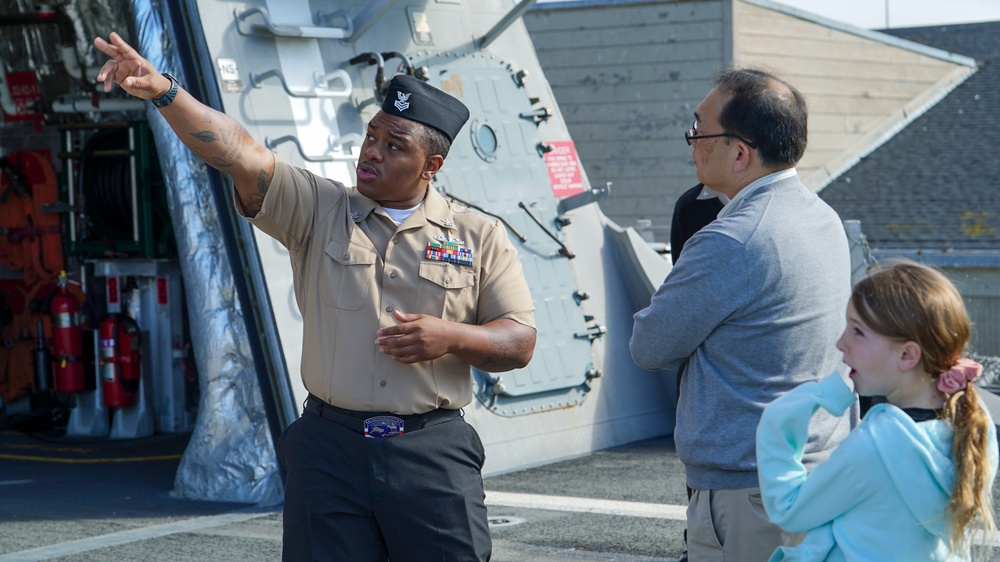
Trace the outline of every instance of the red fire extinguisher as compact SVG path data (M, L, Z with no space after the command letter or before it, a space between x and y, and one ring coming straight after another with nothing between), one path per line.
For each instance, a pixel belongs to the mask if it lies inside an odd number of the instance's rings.
M66 276L60 275L58 292L51 297L50 310L52 321L52 331L54 368L54 387L57 392L79 392L85 390L85 372L82 354L82 333L80 325L80 301L66 289Z
M101 374L104 404L110 407L123 407L137 404L140 378L140 331L136 322L128 316L116 314L104 318L99 325L100 355L99 365Z

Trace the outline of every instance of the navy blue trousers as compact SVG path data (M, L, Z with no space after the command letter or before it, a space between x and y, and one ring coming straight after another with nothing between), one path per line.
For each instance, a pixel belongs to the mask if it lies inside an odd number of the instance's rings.
M283 523L283 562L330 560L340 562L483 561L490 560L492 545L488 524L481 470L486 456L478 433L461 417L391 437L374 439L307 411L280 435L277 445L278 456L287 471Z

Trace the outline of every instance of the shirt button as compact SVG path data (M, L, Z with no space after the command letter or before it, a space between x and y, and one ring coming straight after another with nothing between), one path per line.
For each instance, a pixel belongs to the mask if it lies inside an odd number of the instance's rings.
M385 380L383 380L379 382L380 387L386 387L387 383Z
M445 284L448 285L452 284L451 283L451 278L446 278L445 280Z
M387 306L385 310L386 310L387 313L392 313L394 309L393 308L392 306Z
M343 258L345 261L349 261L350 257L350 255L349 254L345 254L344 253Z
M390 279L395 279L397 276L396 272L391 272L389 275Z
M393 244L399 244L400 240L397 236L396 238L392 239Z

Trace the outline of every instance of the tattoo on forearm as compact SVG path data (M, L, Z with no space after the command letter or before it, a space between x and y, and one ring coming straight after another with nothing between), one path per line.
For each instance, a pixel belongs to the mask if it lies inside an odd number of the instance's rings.
M208 128L190 133L191 137L201 142L186 143L203 161L216 168L222 170L232 167L242 158L248 147L253 146L253 140L248 133L239 123L225 115L221 115L221 120L214 118L210 112L204 112L203 117L203 123L218 123L219 127ZM218 141L222 144L221 154L218 147L213 144Z
M202 145L185 142L191 150L205 162L214 167L220 169L230 167L233 163L212 154L213 149ZM205 144L212 143L220 139L214 131L206 130L199 131L190 133L191 136ZM206 123L211 121L210 115L206 112L203 119Z
M271 180L271 176L266 170L261 169L259 173L257 182L258 192L252 194L243 202L245 211L248 215L253 216L260 212L263 202L265 196Z
M204 130L198 132L192 133L192 136L203 142L208 143L213 142L219 140L218 135L212 131Z
M265 195L268 188L271 180L271 176L265 169L261 169L258 176L258 191L261 196Z
M231 162L236 162L241 159L247 147L253 145L253 140L244 128L233 120L232 126L228 131L225 129L220 129L225 139L232 139L226 142L227 148L224 157Z
M202 115L200 130L188 131L188 136L181 135L181 140L202 160L209 165L226 173L234 173L229 168L235 167L248 152L252 155L256 143L245 128L233 118L206 108ZM257 180L257 191L249 194L242 193L240 202L247 216L254 216L262 210L263 201L271 180L271 173L261 168ZM257 163L250 161L245 165L256 167Z
M205 160L208 164L218 169L222 169L232 167L233 163L222 159L217 157L212 157Z

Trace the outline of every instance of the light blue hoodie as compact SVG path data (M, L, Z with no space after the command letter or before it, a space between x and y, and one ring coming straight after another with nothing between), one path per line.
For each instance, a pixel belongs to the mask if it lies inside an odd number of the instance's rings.
M917 423L898 407L882 403L872 408L862 421L825 461L808 474L801 461L809 420L820 407L839 417L857 398L837 372L820 382L805 383L767 406L757 430L757 455L760 484L765 509L771 519L787 532L810 531L799 548L780 547L770 561L829 560L833 561L908 560L956 561L969 559L969 551L955 552L950 551L947 507L956 474L951 452L953 430L942 419ZM996 476L998 460L996 429L991 420L989 434L990 484Z

